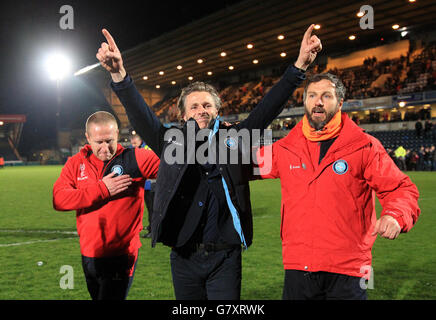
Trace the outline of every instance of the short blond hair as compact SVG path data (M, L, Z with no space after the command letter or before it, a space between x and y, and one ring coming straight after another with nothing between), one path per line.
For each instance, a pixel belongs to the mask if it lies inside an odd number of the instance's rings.
M115 117L110 113L105 111L98 111L89 116L86 122L85 129L87 133L89 132L89 128L91 124L105 124L113 122L115 124L117 129L118 129L118 124Z

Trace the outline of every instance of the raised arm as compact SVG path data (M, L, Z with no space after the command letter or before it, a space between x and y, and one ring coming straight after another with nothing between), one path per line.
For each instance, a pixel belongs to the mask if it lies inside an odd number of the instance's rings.
M294 65L289 67L281 78L269 91L259 103L251 112L249 116L244 121L239 124L239 128L256 129L264 129L279 115L287 101L297 87L304 81L305 77L304 72L315 59L318 53L323 48L320 40L316 35L312 35L314 25L312 24L305 32L302 40L298 57Z
M322 49L322 45L320 40L317 36L312 34L314 27L312 23L306 31L303 37L300 47L299 55L296 62L295 61L295 66L300 69L306 70L315 59L317 55Z
M102 29L102 32L108 42L103 42L97 52L96 56L102 66L108 71L109 71L114 82L121 82L125 78L126 74L124 67L121 53L116 44L112 36L106 29Z
M111 87L122 103L126 111L129 121L135 130L159 156L163 140L162 139L165 129L157 117L136 88L131 78L127 73L124 67L121 53L116 44L111 34L105 28L101 31L105 37L107 42L103 42L97 52L96 56L102 66L111 74L112 80Z

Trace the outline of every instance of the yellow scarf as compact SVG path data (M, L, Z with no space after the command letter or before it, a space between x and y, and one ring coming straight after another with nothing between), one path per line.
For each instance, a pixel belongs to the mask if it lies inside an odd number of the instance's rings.
M310 126L308 119L305 114L303 118L302 130L304 135L308 140L313 141L322 141L331 139L337 136L340 131L342 126L341 119L341 111L339 110L329 122L325 126L322 130L317 131Z

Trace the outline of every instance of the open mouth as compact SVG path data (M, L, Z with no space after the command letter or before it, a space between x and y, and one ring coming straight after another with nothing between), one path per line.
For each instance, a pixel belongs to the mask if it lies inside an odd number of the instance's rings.
M312 115L315 116L324 116L325 112L323 109L319 108L314 108L312 111Z

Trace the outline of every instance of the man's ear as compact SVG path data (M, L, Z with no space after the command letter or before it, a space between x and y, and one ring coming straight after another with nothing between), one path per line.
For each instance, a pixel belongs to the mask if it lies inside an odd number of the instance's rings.
M338 108L340 111L343 105L344 99L342 98L339 103L338 106Z
M90 140L89 136L87 132L85 132L85 136L87 140L87 141L90 145L90 141L88 140Z

